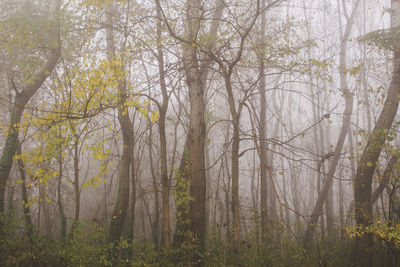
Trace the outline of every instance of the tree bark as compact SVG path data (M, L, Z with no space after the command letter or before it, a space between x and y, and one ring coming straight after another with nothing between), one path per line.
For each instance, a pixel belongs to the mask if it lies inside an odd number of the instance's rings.
M57 189L57 203L60 217L61 231L61 238L64 243L66 236L67 218L66 218L64 210L64 206L62 200L62 184L63 168L63 164L62 151L61 150L57 152L59 152L58 164L59 170L58 169Z
M153 144L153 139L152 137L153 133L152 129L152 125L149 125L149 151L150 171L152 176L152 180L154 196L154 220L151 226L153 243L158 249L159 245L159 238L160 234L159 223L159 212L160 208L159 193L157 177L155 173L155 171L153 161L153 152L152 148Z
M206 128L204 116L205 112L204 103L204 94L202 76L200 68L197 49L192 43L196 43L197 34L200 26L200 14L202 4L200 0L187 0L185 32L187 41L183 45L183 50L184 54L183 61L185 67L186 77L186 81L189 90L190 112L190 124L189 137L190 149L189 153L190 169L190 181L189 190L190 194L193 198L189 205L191 224L191 230L194 242L199 245L201 252L204 248L206 224L205 222L206 182L204 150Z
M18 157L18 167L21 177L22 182L21 186L22 190L22 200L25 223L27 228L27 234L30 241L31 248L32 246L33 248L33 243L34 226L32 222L29 204L28 201L28 194L26 184L26 178L25 167L22 159ZM18 155L21 155L21 145L18 141Z
M134 228L135 224L136 196L136 174L135 163L134 150L132 145L131 155L130 178L131 186L130 190L131 188L130 199L131 197L130 206L130 218L128 228L128 239L131 244L132 244L135 235ZM129 248L129 257L131 258L133 255L133 248Z
M371 204L374 204L380 195L381 195L388 184L392 175L394 171L394 167L397 162L399 159L400 158L395 155L393 156L392 156L388 163L387 167L385 169L382 177L380 180L379 186L378 187L373 193L371 197Z
M166 126L166 117L168 106L169 96L168 96L165 78L164 59L164 55L162 45L162 35L161 20L162 18L161 13L160 6L156 4L157 16L157 49L158 63L160 79L160 86L162 94L162 103L159 107L159 118L158 125L159 129L160 147L161 173L162 195L162 225L161 242L163 247L168 249L171 245L171 237L170 222L169 218L170 214L169 208L170 190L170 185L168 173L167 156L167 149Z
M118 188L115 205L110 224L108 238L109 242L114 243L119 241L122 234L122 230L127 214L129 204L130 184L130 172L132 147L133 127L132 123L129 117L128 107L125 105L127 96L126 83L126 79L124 78L118 82L118 120L121 128L122 136L122 154L118 174L119 178L118 183ZM116 60L116 51L113 28L113 18L115 14L112 4L106 6L106 19L107 23L106 32L107 54L109 62Z
M355 179L355 200L354 204L356 221L357 225L367 226L371 224L373 220L371 195L372 187L372 179L378 162L379 156L384 146L387 136L386 131L390 129L395 118L399 106L400 84L400 51L397 45L393 44L394 48L393 71L392 79L390 84L385 102L372 133L369 135L368 140L360 159ZM365 266L373 263L373 258L372 254L373 246L373 239L371 234L366 234L356 239L355 250L355 266ZM391 27L394 28L400 26L400 0L392 0L391 19Z
M74 183L75 203L74 220L72 226L71 232L73 237L73 233L79 222L80 210L80 188L79 161L79 141L78 143L79 138L77 134L76 135L76 130L73 126L73 131L75 132L74 137L73 151L74 151L73 159L74 175L74 180L73 185Z
M264 61L265 53L262 49L261 55L259 57L259 74L260 78L259 82L260 100L259 139L260 139L259 144L260 149L259 153L260 165L260 180L261 190L260 195L261 227L261 237L265 246L267 244L268 228L267 192L267 141L266 126L267 122L266 113L267 112L266 95L265 66ZM265 12L263 12L261 16L261 29L260 38L262 43L265 42L265 37L266 23ZM265 8L265 1L262 1L261 8Z

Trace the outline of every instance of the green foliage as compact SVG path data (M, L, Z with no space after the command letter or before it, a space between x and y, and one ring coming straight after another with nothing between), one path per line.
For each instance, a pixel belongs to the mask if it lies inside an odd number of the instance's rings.
M177 207L177 213L176 217L177 223L177 227L174 239L174 249L170 250L164 252L171 262L175 263L179 266L188 266L195 265L197 260L201 260L204 256L199 253L199 246L194 241L193 234L190 229L190 225L191 223L189 213L190 202L193 200L188 191L191 182L182 174L180 170L176 170L175 173L176 182L175 189L172 193L175 199ZM189 170L189 164L185 168L186 174ZM186 156L188 156L186 151Z
M229 236L219 233L218 226L213 226L207 241L207 250L204 255L198 255L198 247L192 242L183 242L181 246L170 249L157 251L156 247L141 240L128 241L122 238L119 243L112 245L107 243L105 229L88 222L80 223L75 229L69 240L64 243L58 240L35 236L32 245L24 234L23 221L13 218L0 217L0 261L2 266L94 266L135 266L155 267L198 266L193 259L200 258L203 262L203 266L224 267L244 266L242 267L275 266L349 266L351 251L350 247L351 243L345 240L341 243L332 244L332 242L320 243L317 248L311 252L306 252L298 241L289 236L283 239L271 237L266 245L261 242L256 230L252 231L241 243L236 256L232 254ZM381 239L396 245L392 248L398 248L400 237L400 226L391 226L380 222L368 228L368 232L372 232ZM115 262L110 262L108 253L110 249L115 249L120 253ZM126 257L128 250L132 251L132 257ZM352 228L351 233L359 232L358 228ZM385 251L382 246L381 251Z
M366 234L372 234L378 240L383 241L388 244L392 244L395 248L400 249L400 224L391 224L388 222L379 221L379 220L368 226L358 225L353 225L346 228L346 231L350 238L360 237Z
M383 49L392 51L397 50L399 49L398 44L399 46L400 27L396 27L388 29L383 29L371 32L365 35L359 37L358 40L360 42L364 42L369 45L377 47Z
M34 236L31 243L26 235L23 235L23 222L14 218L8 218L0 217L1 230L0 235L0 261L3 266L101 266L100 258L105 252L105 233L103 229L89 223L83 223L76 228L74 234L74 238L64 243L59 240L54 240L46 237Z
M13 73L12 78L17 88L23 84L28 84L34 80L44 61L45 55L43 48L52 48L57 46L57 39L54 35L55 18L51 13L53 8L49 8L47 1L14 1L11 4L6 1L1 1L0 6L0 49L8 64L8 66Z

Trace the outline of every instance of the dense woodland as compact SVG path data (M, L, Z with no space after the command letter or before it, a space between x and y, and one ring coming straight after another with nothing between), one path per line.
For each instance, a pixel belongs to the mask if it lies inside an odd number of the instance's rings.
M398 106L400 94L400 0L61 0L0 0L0 266L400 266L400 147Z

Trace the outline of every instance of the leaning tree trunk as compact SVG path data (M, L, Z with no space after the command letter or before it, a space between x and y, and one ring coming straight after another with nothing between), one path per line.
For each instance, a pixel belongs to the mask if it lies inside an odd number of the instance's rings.
M371 200L371 204L374 204L379 197L381 195L393 176L392 175L394 172L396 163L398 162L399 158L397 155L393 155L389 161L388 164L385 169L379 184L378 188L372 193Z
M11 108L9 126L7 130L8 134L6 138L5 143L0 160L0 213L4 212L4 201L6 185L13 162L13 158L18 148L18 144L19 124L25 108L31 98L38 90L42 85L50 74L54 69L61 54L60 42L57 42L57 47L51 49L50 55L46 63L38 73L34 80L30 83L26 84L24 88L17 94ZM58 25L55 26L57 38L59 41L59 20L57 17L56 20ZM58 17L58 12L62 1L58 0L56 3L56 12ZM16 87L14 90L18 90Z
M126 101L127 95L125 78L120 80L118 86L118 119L121 129L123 142L121 147L123 147L121 159L119 166L119 178L117 195L113 213L111 219L108 238L109 242L114 243L119 241L122 234L123 227L127 214L129 204L130 184L130 170L131 162L133 127L127 111ZM114 33L112 28L113 22L113 18L115 15L112 4L109 4L106 9L106 15L107 25L106 32L107 52L109 61L116 60L116 50L114 37Z
M315 205L309 222L308 223L303 243L304 249L310 249L314 233L317 225L318 219L322 212L323 206L326 200L330 188L332 184L337 165L340 158L342 149L348 132L350 127L351 118L353 107L353 95L349 90L345 74L346 66L346 47L356 12L361 0L357 0L354 5L352 12L347 22L345 30L341 40L339 60L340 85L345 101L345 110L344 110L342 126L332 159L330 163L328 172L321 190L319 193L317 201Z
M372 208L371 190L372 186L372 179L378 163L379 156L384 146L387 136L387 132L391 127L395 118L399 106L400 84L400 47L393 43L394 57L393 63L394 67L392 78L383 108L379 116L374 129L369 136L368 140L360 159L355 179L355 202L354 202L356 221L357 225L367 226L371 224L373 219ZM371 234L366 234L356 239L355 250L355 266L365 266L372 264L373 256L372 258L373 240ZM391 19L391 28L400 27L400 0L392 0ZM394 35L397 33L390 32Z

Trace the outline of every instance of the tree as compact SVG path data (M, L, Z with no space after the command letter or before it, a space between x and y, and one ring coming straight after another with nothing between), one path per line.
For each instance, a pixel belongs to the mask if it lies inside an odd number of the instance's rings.
M32 77L28 80L24 80L21 74L17 77L14 77L14 70L8 69L8 77L10 89L15 95L11 105L9 125L7 130L8 134L5 143L0 160L0 212L4 212L4 198L6 185L13 162L13 158L18 149L18 137L21 118L25 108L31 98L40 88L50 74L54 69L61 54L60 27L61 0L54 1L54 7L50 20L54 22L49 24L55 28L48 29L46 39L49 43L44 45L49 48L46 55L41 55L46 58L45 63L41 65L37 71L33 71ZM34 30L31 36L28 31L24 33L23 29L11 19L9 22L7 30L11 31L13 38L7 37L3 39L10 41L1 45L3 49L7 49L18 43L18 34L26 34L26 43L19 44L21 48L26 46L29 47L35 47L30 51L25 51L34 54L38 44L33 41L37 38L34 34L38 32ZM8 55L11 58L15 57L14 53L19 53L19 51L13 50L8 50L12 53ZM11 61L6 65L17 67ZM30 24L27 20L25 25L20 25L23 27ZM26 14L29 18L33 19L32 15ZM7 31L2 33L7 35ZM2 51L3 57L5 52ZM14 80L18 78L18 81ZM53 39L54 41L49 41Z
M160 86L162 93L162 103L159 107L159 117L158 124L159 128L160 148L161 173L162 191L162 208L163 212L162 223L162 229L161 242L164 248L168 248L171 246L170 233L170 223L169 219L170 213L169 205L170 191L170 183L168 175L167 156L166 122L166 117L168 108L169 96L167 90L164 65L164 56L162 44L162 26L161 28L162 17L160 7L156 2L157 18L157 47L160 81Z
M106 6L106 14L107 26L106 31L107 53L108 59L112 65L114 63L115 70L122 75L122 78L118 79L118 98L118 119L122 133L122 154L119 169L119 179L117 196L110 224L108 239L110 242L114 243L119 241L122 233L122 228L124 224L128 209L130 186L130 173L132 150L133 127L132 122L129 116L127 101L128 96L127 89L127 82L123 75L123 63L118 58L116 54L116 49L114 37L113 22L116 14L112 3Z
M389 48L393 51L393 73L383 108L379 116L372 132L369 136L365 147L360 158L355 178L354 197L354 205L357 225L365 227L373 223L372 203L371 199L372 181L373 176L378 164L379 157L388 137L388 132L392 125L396 115L399 106L400 84L400 48L396 39L397 33L397 29L400 25L400 1L396 0L391 0L391 30L380 32L370 35L372 43L380 44L380 39L389 44ZM373 251L373 238L371 233L356 238L355 249L355 266L361 266L370 265L373 261L372 253Z
M349 131L353 107L353 96L348 86L346 78L346 47L350 34L353 23L360 1L357 0L354 5L351 14L347 19L346 27L341 39L340 52L339 57L340 89L345 100L345 108L343 116L342 125L335 149L330 163L328 172L322 188L319 193L317 201L315 205L309 222L308 223L303 244L306 249L310 249L312 240L317 224L318 219L322 212L323 206L327 198L328 192L332 185L333 179L341 154L348 131Z
M190 204L189 209L191 224L191 229L195 243L199 244L201 249L203 249L205 240L206 224L205 220L206 216L206 184L205 161L204 149L205 145L205 136L206 132L204 100L204 87L202 77L202 71L200 67L198 51L196 45L192 45L197 42L198 35L197 34L200 30L202 10L202 3L198 0L187 0L186 7L185 41L183 44L183 62L185 67L186 81L189 90L190 112L189 145L190 148L189 153L190 171L189 175L190 179L189 188L190 196L194 197Z

